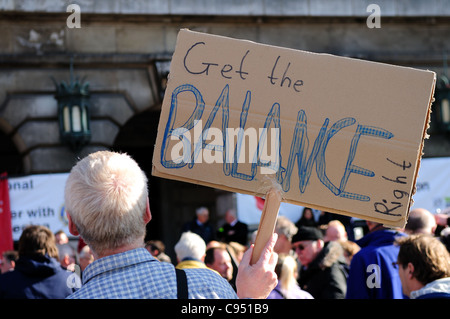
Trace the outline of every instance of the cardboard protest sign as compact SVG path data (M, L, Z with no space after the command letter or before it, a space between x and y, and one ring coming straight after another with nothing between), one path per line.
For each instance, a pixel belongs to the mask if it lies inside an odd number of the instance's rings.
M282 201L383 223L390 226L403 226L407 218L422 153L423 142L428 124L435 79L434 72L277 47L185 30L180 30L171 65L169 79L162 107L153 161L153 175L263 197L272 189L276 188L282 193Z

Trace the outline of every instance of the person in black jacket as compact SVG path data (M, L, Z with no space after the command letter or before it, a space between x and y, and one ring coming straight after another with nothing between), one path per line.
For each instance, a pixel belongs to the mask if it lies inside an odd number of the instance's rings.
M215 230L209 221L209 212L208 208L204 207L200 207L196 209L196 217L192 221L185 223L182 229L182 233L190 231L199 235L206 242L204 243L208 243L212 240L215 240Z
M245 246L247 245L248 233L248 228L247 224L240 222L237 218L236 211L230 208L225 215L225 219L226 223L219 229L218 234L218 239L223 242L228 243L233 242L237 242Z
M299 227L297 234L295 234L292 240L292 246L295 250L301 265L298 280L300 288L310 293L316 299L345 299L346 291L347 286L346 281L348 268L344 259L342 246L338 242L332 241L325 243L323 239L323 234L317 227Z
M74 273L64 270L58 260L58 251L56 246L54 234L45 226L32 225L24 229L19 241L18 252L19 256L14 270L0 275L0 299L63 299L74 292L69 276L77 276Z

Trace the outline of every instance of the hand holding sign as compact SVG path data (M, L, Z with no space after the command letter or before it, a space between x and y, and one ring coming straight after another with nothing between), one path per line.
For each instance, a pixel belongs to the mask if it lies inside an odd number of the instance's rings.
M266 298L275 287L277 284L277 276L274 270L278 259L278 255L273 250L278 237L276 233L274 234L270 234L269 239L264 246L258 259L253 265L251 262L252 256L255 256L254 247L249 248L244 255L239 265L236 281L237 294L239 298Z

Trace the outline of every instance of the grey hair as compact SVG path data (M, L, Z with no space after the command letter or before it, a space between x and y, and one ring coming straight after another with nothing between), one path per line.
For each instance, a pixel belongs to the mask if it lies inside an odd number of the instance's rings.
M143 220L148 199L147 178L145 174L134 160L126 154L104 151L100 151L91 154L80 161L72 168L65 186L65 203L67 211L84 241L98 254L105 250L114 249L123 245L132 243L139 238L145 236L145 224Z
M204 240L198 235L192 232L187 231L183 233L174 248L178 259L181 261L186 258L189 257L201 260L205 254L206 250L206 244Z

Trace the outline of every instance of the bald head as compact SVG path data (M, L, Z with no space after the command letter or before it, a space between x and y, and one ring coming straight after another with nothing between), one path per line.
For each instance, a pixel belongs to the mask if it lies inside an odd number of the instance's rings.
M432 213L425 209L421 208L417 208L410 211L409 217L407 223L405 227L405 232L409 234L418 234L420 233L425 234L429 234L433 235L437 225L434 217Z

